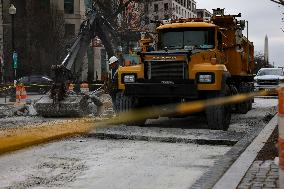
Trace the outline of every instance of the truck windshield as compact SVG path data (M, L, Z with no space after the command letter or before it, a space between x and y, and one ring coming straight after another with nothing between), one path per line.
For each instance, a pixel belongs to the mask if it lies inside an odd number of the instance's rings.
M200 29L192 29L188 30L165 30L160 33L160 49L166 49L164 48L173 49L182 49L190 47L200 49L213 49L214 47L214 29L209 29L205 30L204 28Z
M264 70L259 70L258 74L257 75L257 76L270 75L276 75L283 76L283 72L282 69L262 69Z

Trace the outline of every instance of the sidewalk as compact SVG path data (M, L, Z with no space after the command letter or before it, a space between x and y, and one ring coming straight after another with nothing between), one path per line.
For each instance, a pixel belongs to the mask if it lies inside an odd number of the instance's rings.
M257 137L253 141L241 155L232 165L215 185L213 188L216 189L274 189L279 188L278 166L274 162L274 160L268 160L262 161L256 160L256 158L262 149L277 126L277 114L265 127Z
M268 160L264 161L254 161L250 168L237 188L240 189L268 189L274 189L279 188L279 176L278 167L274 162L273 160Z

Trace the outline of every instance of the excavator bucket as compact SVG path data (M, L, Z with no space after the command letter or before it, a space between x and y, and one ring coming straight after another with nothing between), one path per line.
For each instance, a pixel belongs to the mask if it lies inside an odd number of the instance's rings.
M38 114L44 117L81 117L85 116L89 113L88 106L88 97L85 95L68 95L65 99L57 103L53 103L55 102L48 96L43 96L39 101L35 103L35 108Z

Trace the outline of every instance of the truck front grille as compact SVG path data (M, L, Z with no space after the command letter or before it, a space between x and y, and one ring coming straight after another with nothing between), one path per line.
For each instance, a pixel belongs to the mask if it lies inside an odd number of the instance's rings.
M279 81L277 80L259 80L258 79L257 84L262 85L278 85L279 83Z
M151 61L153 62L148 62L147 67L147 77L148 79L159 80L180 80L187 79L188 77L188 71L186 62L181 62L161 61L162 62L155 61Z

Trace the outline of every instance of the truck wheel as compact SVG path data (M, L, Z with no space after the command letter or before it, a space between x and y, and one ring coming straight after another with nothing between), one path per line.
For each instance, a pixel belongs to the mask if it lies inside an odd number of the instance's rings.
M207 107L205 111L208 125L209 129L214 130L222 130L226 131L228 130L231 118L231 105L220 105L216 106L213 106ZM210 98L216 98L224 96L229 96L230 94L230 90L228 86L226 85L222 91L209 94L207 97Z
M237 110L237 113L244 114L245 114L249 111L250 107L250 102L248 101L247 101L237 104L237 108L236 106Z
M252 106L254 101L254 99L251 99L249 103L249 110L252 110Z
M246 114L250 109L251 111L252 107L253 100L249 100L247 101L246 101L236 104L236 109L237 113L244 114ZM251 91L250 87L243 83L242 82L239 88L239 92L242 93L247 93L251 92Z
M122 112L126 112L130 111L134 109L138 106L138 100L136 98L129 96L124 95L124 93L122 92L118 92L116 95L116 100L115 104L117 113ZM145 124L146 120L147 119L135 121L130 121L124 124L128 125L132 125L135 126L135 125L139 126L143 126Z

